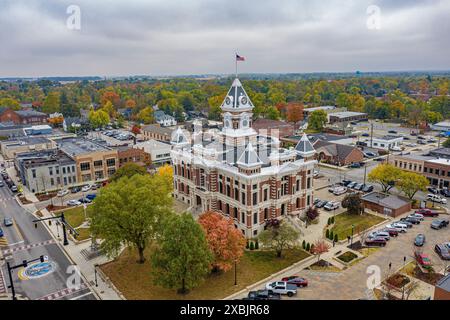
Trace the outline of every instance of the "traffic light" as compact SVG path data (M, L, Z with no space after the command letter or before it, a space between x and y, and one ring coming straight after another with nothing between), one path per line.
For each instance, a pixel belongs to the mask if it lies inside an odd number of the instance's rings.
M43 255L40 256L40 261L41 263L45 261L45 259Z
M22 262L23 267L27 267L28 263L27 260L23 260L23 264Z
M48 221L49 226L53 225L52 224L51 220Z

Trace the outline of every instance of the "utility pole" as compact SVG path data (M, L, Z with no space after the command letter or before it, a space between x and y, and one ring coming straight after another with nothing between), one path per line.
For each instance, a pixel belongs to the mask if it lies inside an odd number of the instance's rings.
M20 264L13 266L12 267L8 261L7 264L7 268L9 277L10 285L7 287L11 289L12 296L12 300L17 300L16 295L14 284L12 277L12 271L18 268L24 268L28 266L28 264L36 261L40 261L41 263L47 260L45 256L41 255L39 258L35 259L29 261L25 260Z
M75 234L76 237L80 234L65 220L64 214L63 212L60 216L54 217L44 218L32 220L35 224L35 228L37 228L37 222L39 222L47 220L59 219L62 226L63 238L63 245L66 246L69 244L67 237L67 233L66 228L69 228L70 232ZM51 225L51 221L49 221L49 225Z
M374 125L375 124L371 123L371 127L370 140L370 147L373 148L373 131Z
M364 169L364 183L363 183L365 187L366 183L366 177L367 171L367 167L365 164Z

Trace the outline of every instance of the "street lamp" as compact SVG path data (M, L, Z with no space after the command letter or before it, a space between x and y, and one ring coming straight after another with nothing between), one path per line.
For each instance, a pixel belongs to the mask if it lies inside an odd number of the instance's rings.
M351 241L350 248L353 248L353 245L352 247L353 243L353 236L354 228L354 224L352 224L351 237Z
M11 288L12 298L12 300L17 300L16 295L14 284L12 277L12 272L14 269L21 268L25 268L29 265L28 264L36 261L45 262L47 258L43 255L42 254L39 258L31 260L25 260L20 264L13 266L11 266L9 260L7 263L7 267L9 278L10 284L7 288Z
M94 267L95 284L96 287L98 287L97 274L97 270L98 264L95 264Z
M403 285L402 288L402 300L404 300L404 296L405 292L404 293L405 289L405 285ZM406 256L404 256L403 259L403 269L404 269L406 261Z

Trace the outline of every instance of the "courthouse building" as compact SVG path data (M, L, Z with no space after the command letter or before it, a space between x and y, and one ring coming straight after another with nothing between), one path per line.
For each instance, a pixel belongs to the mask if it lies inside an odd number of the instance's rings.
M288 215L298 216L304 214L305 210L313 204L313 175L315 150L305 134L293 149L280 148L279 140L272 130L271 135L264 134L263 130L256 131L252 127L252 111L254 107L240 81L236 77L221 106L223 113L223 129L218 133L210 136L200 128L194 130L192 135L180 128L175 131L171 139L172 146L171 155L174 171L174 197L190 205L190 211L199 213L209 210L216 211L231 219L247 238L255 237L264 229L267 219L278 218Z

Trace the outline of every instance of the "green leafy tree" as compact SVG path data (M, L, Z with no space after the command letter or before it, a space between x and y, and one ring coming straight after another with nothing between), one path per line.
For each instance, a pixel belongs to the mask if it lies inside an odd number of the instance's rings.
M136 174L143 175L147 174L147 172L145 168L134 163L127 163L118 169L110 179L111 182L117 181L121 178L125 176L129 178L133 177Z
M448 139L443 142L443 147L448 148L450 148L450 138L446 138Z
M91 220L91 231L100 238L104 240L101 244L102 249L110 256L115 257L123 246L132 246L138 250L139 258L139 263L145 262L144 251L145 249L157 235L163 216L167 214L171 209L172 201L169 188L160 175L135 175L130 178L123 177L117 181L109 184L108 187L101 189L93 204L89 209Z
M140 111L137 115L137 120L142 122L145 124L149 124L153 122L154 121L153 110L151 107L146 107Z
M20 110L20 105L18 101L14 99L10 98L3 98L1 99L0 100L0 106L6 107L16 111L19 110Z
M205 234L202 228L193 218L190 214L185 213L180 215L172 214L164 221L161 234L158 240L158 245L152 257L152 264L155 283L167 288L179 288L178 292L182 294L187 293L189 289L196 287L204 278L208 274L213 258L208 246Z
M419 191L426 191L429 183L428 179L422 175L416 173L410 172L404 172L400 173L399 179L397 183L398 188L410 199L413 199L414 195Z
M101 109L96 111L92 109L89 113L88 118L89 121L93 128L99 128L105 126L110 122L110 118L107 112L106 112L102 110Z
M377 183L382 187L382 192L388 192L391 187L395 185L401 174L401 170L389 164L380 164L368 174L369 181Z
M278 224L269 224L266 230L261 232L258 238L261 243L265 246L275 250L277 257L281 258L283 250L293 247L298 237L298 232L285 222L282 222Z
M363 213L364 207L363 209L361 197L359 193L350 193L352 194L347 194L343 200L342 201L342 207L347 209L348 214L359 214Z
M42 110L45 113L49 114L54 113L60 111L60 97L58 92L49 92L43 103Z
M317 131L322 131L327 121L327 113L323 110L316 110L311 113L308 119L308 129L311 129Z

